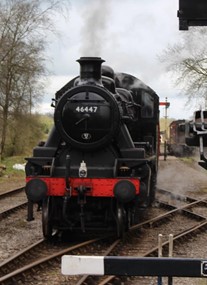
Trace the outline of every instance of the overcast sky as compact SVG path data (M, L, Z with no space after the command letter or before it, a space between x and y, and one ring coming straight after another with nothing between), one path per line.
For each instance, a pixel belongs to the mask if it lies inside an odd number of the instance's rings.
M45 111L52 110L50 107L51 99L57 91L73 77L79 74L79 64L75 61L82 56L100 56L106 61L105 64L110 65L115 71L130 73L142 80L153 89L159 96L161 101L165 101L166 96L171 105L168 111L168 116L172 118L181 119L189 119L192 115L194 108L188 109L185 105L186 99L180 94L180 90L174 86L171 77L166 73L164 65L159 62L158 57L169 44L173 44L180 40L186 31L179 31L177 13L179 0L71 0L68 20L62 17L55 20L62 35L62 37L53 41L50 46L48 54L52 61L48 65L51 75L48 79L47 83L46 94L41 108ZM160 116L164 117L164 107L160 107Z

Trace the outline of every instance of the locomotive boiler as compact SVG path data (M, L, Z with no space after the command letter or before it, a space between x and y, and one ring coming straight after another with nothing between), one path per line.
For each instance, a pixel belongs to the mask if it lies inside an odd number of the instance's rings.
M124 73L115 73L111 67L102 66L103 60L98 57L82 57L77 61L80 65L80 74L71 80L57 92L53 101L54 113L54 125L46 142L41 144L34 148L32 157L27 158L26 171L26 192L29 203L42 202L42 222L43 234L45 238L50 238L54 230L68 230L72 232L116 231L118 236L122 236L125 231L136 222L140 208L145 208L153 202L155 194L159 149L159 99L157 94L149 87L132 75ZM32 215L28 207L28 216Z

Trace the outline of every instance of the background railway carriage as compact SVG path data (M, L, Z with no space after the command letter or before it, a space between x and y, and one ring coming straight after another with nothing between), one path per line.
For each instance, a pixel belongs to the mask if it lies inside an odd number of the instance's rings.
M54 111L54 125L46 142L34 148L32 157L27 158L26 173L26 192L29 202L42 202L42 215L43 235L48 239L52 234L53 230L69 230L73 232L117 231L118 237L122 235L127 228L135 223L139 209L150 205L154 199L158 164L159 146L159 98L155 92L134 76L123 73L114 73L113 69L101 64L105 61L98 57L83 57L78 60L80 67L80 75L70 81L56 93L56 97L53 101Z
M191 146L188 146L185 141L186 131L186 120L176 120L172 122L171 122L169 126L169 139L167 143L167 148L170 155L179 156L179 157L186 156L190 156L194 154L194 152L195 148Z

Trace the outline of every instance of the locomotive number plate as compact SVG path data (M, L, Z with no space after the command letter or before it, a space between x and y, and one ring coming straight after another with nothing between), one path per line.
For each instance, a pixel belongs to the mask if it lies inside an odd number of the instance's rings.
M80 113L96 113L98 109L98 107L96 106L83 106L85 107L81 106L82 107L78 106L77 106L75 110Z

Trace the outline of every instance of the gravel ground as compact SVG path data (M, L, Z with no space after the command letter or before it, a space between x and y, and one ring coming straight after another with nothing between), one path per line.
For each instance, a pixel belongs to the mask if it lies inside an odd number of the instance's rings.
M36 212L36 207L35 205L34 210L35 221L27 222L26 218L27 214L27 211L23 209L16 214L11 214L7 219L3 219L0 223L0 263L6 260L6 259L22 250L38 240L42 239L41 216L41 212ZM25 178L17 178L13 179L10 177L4 177L0 179L0 193L8 191L17 188L23 187L25 184ZM8 200L8 202L11 206L12 202ZM5 209L1 209L2 212ZM26 197L24 193L22 194Z
M25 179L23 178L14 178L6 176L7 177L0 177L0 193L8 191L16 188L20 188L24 186L25 186Z
M18 215L14 215L14 214L0 222L0 263L6 260L11 256L16 254L30 245L36 242L42 238L41 219L41 213L39 212L35 213L35 220L30 222L26 222L26 210L21 210Z
M160 157L158 177L157 183L157 187L163 189L171 191L177 193L190 196L194 196L198 197L198 195L202 196L207 194L207 171L201 167L197 164L198 159L192 160L181 160L177 158L168 156L166 161L163 160L163 157Z
M184 195L204 197L207 193L207 174L205 170L198 166L197 162L184 162L178 159L169 156L165 162L161 156L159 166L159 171L157 185L160 188ZM0 222L0 262L2 262L11 256L32 243L42 238L41 223L41 213L39 212L35 213L35 220L31 222L26 222L26 211L22 210L20 214L14 217L14 215L7 219ZM4 179L3 183L0 179L0 193L13 188L24 186L24 179L20 179L17 181L13 181L10 179L6 180ZM202 285L207 284L205 279L201 280L191 279L177 279L174 284L185 285L183 284L194 285ZM203 246L192 246L189 256L203 257L204 253L202 248L206 248L206 240L204 237L203 242Z
M198 160L197 156L193 162L188 160L184 161L173 157L168 156L166 161L163 160L163 157L160 158L158 179L157 182L157 187L163 189L171 191L184 195L186 195L197 198L199 197L202 198L207 197L207 171L198 165ZM186 244L181 253L180 257L199 258L206 258L207 247L206 244L207 237L207 233L201 236L196 237L191 241ZM173 284L186 285L203 285L207 284L207 280L199 278L173 278ZM163 284L168 284L167 278L163 278ZM152 282L151 285L157 284L157 282Z

